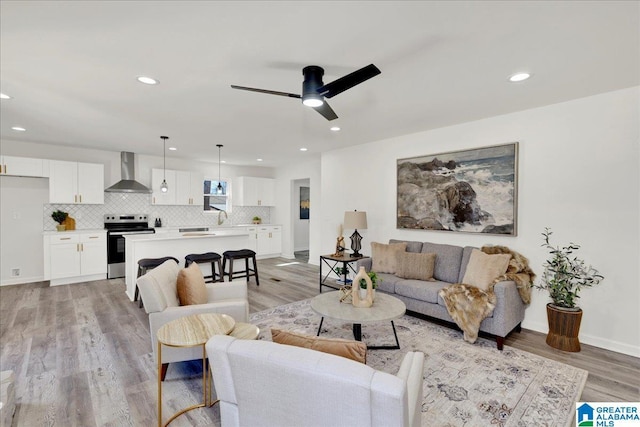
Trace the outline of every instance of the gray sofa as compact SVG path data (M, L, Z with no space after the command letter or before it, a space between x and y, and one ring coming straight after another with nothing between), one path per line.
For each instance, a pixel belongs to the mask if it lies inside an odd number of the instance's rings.
M465 273L473 247L463 247L451 245L390 239L389 243L407 242L406 252L436 253L434 276L435 281L412 280L400 278L393 274L383 273L377 273L382 280L378 285L377 290L393 295L404 302L410 314L419 314L454 324L439 293L442 288L453 283L461 283ZM526 305L522 301L514 281L504 281L496 284L494 290L497 300L493 313L480 324L480 331L495 336L498 350L502 350L505 337L514 330L520 331L520 325L524 317ZM369 272L373 262L372 258L365 258L358 261L358 267L363 266Z

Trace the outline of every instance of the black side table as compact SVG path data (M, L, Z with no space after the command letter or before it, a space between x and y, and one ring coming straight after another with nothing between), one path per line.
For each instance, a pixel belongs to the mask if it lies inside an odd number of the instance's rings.
M334 272L336 267L341 264L344 282L346 284L349 269L354 273L358 273L352 264L353 263L361 259L368 258L367 256L353 257L349 254L345 254L340 257L332 255L324 255L320 256L319 288L319 292L322 293L322 287L324 286L336 290L340 288L327 284L327 280L332 272ZM323 272L323 267L325 265L330 269L325 275Z

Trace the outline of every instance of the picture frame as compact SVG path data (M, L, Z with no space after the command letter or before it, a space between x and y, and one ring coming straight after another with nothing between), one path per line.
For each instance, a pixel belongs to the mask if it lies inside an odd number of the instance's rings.
M405 158L397 160L397 229L403 229L491 234L509 236L517 236L518 154L518 141L512 143Z
M310 187L300 186L299 210L299 219L306 220L310 219Z

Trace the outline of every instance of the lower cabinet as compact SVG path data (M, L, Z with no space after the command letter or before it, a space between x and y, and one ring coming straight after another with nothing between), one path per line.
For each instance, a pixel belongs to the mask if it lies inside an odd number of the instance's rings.
M257 226L257 248L256 252L258 256L279 256L282 251L282 233L281 226Z
M102 231L95 232L62 232L44 236L44 260L45 280L50 280L51 286L95 280L106 279L107 263L106 232Z

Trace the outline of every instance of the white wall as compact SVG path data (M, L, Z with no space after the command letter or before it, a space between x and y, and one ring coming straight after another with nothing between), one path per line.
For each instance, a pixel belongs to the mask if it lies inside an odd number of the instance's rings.
M283 224L283 257L294 258L294 250L295 246L293 229L298 218L294 213L299 212L292 207L297 207L295 193L296 189L295 180L308 179L310 188L310 198L312 202L309 223L309 263L318 265L319 261L320 251L322 247L320 234L321 230L319 223L321 208L320 190L321 186L320 159L313 159L305 162L301 162L277 169L276 174L276 207L272 212L272 223Z
M31 178L7 176L0 176L0 234L2 242L0 246L0 285L40 281L44 276L43 253L43 238L42 234L43 226L43 203L47 203L49 195L47 178ZM16 277L12 276L11 270L15 268L20 268L20 274Z
M294 243L294 251L301 251L309 249L309 219L300 219L299 216L300 192L300 187L310 187L310 179L294 180L292 212Z
M640 357L640 276L638 266L640 262L639 108L640 88L636 87L572 101L425 132L398 137L325 153L321 162L321 213L314 209L314 217L320 221L320 248L333 248L337 230L345 210L365 210L368 217L368 229L362 231L364 253L369 254L371 241L385 242L390 238L396 238L475 246L490 244L506 245L528 257L534 271L540 274L547 255L541 245L541 233L546 225L554 230L553 243L560 244L575 242L582 245L579 255L600 270L606 279L597 288L585 289L579 302L584 311L580 338L582 342ZM519 176L518 237L509 237L396 229L396 159L499 144L519 141ZM527 310L523 327L547 333L546 310L547 294L534 291L533 302ZM335 191L344 187L345 182L362 182L368 185L353 185L351 191Z

